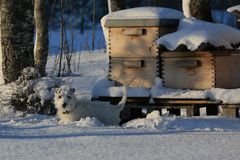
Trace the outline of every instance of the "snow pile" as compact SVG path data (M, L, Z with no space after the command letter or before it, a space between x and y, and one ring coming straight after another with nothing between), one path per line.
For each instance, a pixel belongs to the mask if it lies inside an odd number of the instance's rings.
M14 114L14 107L12 107L10 103L11 99L11 95L12 95L14 91L13 87L9 84L7 85L0 85L0 116L3 115Z
M162 121L162 117L160 116L160 112L158 111L154 111L152 112L145 117L147 118L141 118L132 120L124 124L123 127L128 128L149 128L154 129L159 128Z
M224 102L222 103L231 104L236 104L240 103L240 89L225 89L215 88L204 90L179 89L167 88L163 87L162 83L162 79L158 78L155 79L155 84L150 90L146 88L139 88L127 87L127 91L128 97L151 97L151 101L149 102L153 102L153 98L157 98L188 99L209 99L214 101L218 100ZM93 88L92 93L92 98L99 98L99 96L120 97L123 95L123 88L121 85L120 87L114 86L114 81L110 81L105 78L103 78L96 82Z
M186 18L191 18L190 5L190 0L182 0L182 9L184 14Z
M151 97L156 98L174 98L179 99L183 98L196 99L205 99L206 97L206 91L192 90L174 89L170 88L166 88L162 86L162 80L160 78L156 78L155 83L155 85L151 88L150 93L151 93Z
M215 88L204 90L196 90L180 89L166 88L162 86L162 80L159 78L158 77L155 81L155 85L152 87L150 91L152 99L153 98L164 98L183 99L209 99L214 101L219 100L226 104L239 104L240 102L240 88L236 89L227 89Z
M192 118L186 117L177 117L174 115L170 115L169 112L161 116L160 117L159 111L156 110L147 115L146 118L141 118L132 120L124 124L123 125L124 128L129 128L148 129L152 129L164 131L215 131L219 132L228 131L240 131L240 126L239 124L240 120L238 119L221 118L217 116L207 117L209 118L196 117Z
M226 89L214 88L207 90L191 90L179 89L175 89L160 87L162 88L152 88L151 92L151 96L154 98L164 98L183 99L209 99L215 101L220 100L218 101L222 101L225 104L239 104L240 102L240 89Z
M231 7L226 10L229 12L239 12L240 14L240 5L236 5L236 6Z
M180 22L179 26L178 31L170 34L168 34L162 37L157 40L157 44L165 46L168 50L172 51L176 49L181 45L185 45L189 51L196 51L201 44L206 44L210 43L212 45L216 47L223 47L227 49L235 49L238 44L239 46L240 40L240 31L236 29L226 25L222 24L218 24L206 22L200 20L192 19L182 19Z
M155 94L151 95L156 98L167 98L184 99L205 99L207 97L207 93L206 91L194 90L190 90L186 89L188 90L179 89L163 88L159 88L159 89L152 92Z
M170 115L169 112L167 112L161 116L160 117L160 112L158 110L154 110L156 111L153 111L146 116L146 118L140 118L132 120L122 125L125 128L136 128L147 129L151 129L166 130L175 128L175 124L174 126L168 125L172 122L177 121L177 117L174 115Z
M120 97L123 95L123 87L121 86L114 86L115 82L113 81L111 81L106 78L100 78L94 85L92 91L92 98L97 98L100 96ZM127 91L128 97L149 97L150 95L149 91L147 88L139 87L133 88L135 87L127 87Z
M54 87L55 89L58 85L58 81L54 79L48 77L44 77L40 79L39 80L36 84L35 86L34 84L34 91L35 93L41 101L41 103L43 106L45 102L53 99L54 95Z
M3 100L5 104L1 103L0 108L0 109L3 108L10 107L17 112L21 112L23 114L21 115L37 113L42 114L55 114L55 109L52 100L54 96L54 88L55 88L59 85L60 81L59 79L55 78L48 77L44 77L40 78L40 74L39 74L38 70L32 67L27 67L25 68L24 68L19 77L16 81L8 85L5 85L0 89L0 96ZM5 91L1 91L2 88L9 88Z
M229 104L239 104L240 102L240 91L239 87L238 89L226 89L214 88L208 91L208 98L212 100L220 100L224 103Z
M77 126L84 127L100 127L104 126L100 121L93 117L94 118L87 117L86 118L82 118L78 121L76 123Z

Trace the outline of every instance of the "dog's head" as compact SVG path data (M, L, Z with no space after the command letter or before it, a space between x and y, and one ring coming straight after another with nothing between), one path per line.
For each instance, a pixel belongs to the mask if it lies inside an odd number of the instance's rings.
M66 114L69 113L74 107L74 103L73 105L75 98L75 94L74 96L75 89L70 87L66 85L62 86L61 87L56 89L55 91L55 95L54 100L55 106L58 111L64 113L62 114Z

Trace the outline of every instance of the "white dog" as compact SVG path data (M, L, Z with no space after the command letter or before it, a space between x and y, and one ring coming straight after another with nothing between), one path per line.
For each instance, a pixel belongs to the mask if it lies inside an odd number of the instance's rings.
M58 88L56 89L55 94L54 100L55 106L57 110L57 115L60 120L59 124L60 123L67 123L80 120L82 118L90 117L94 117L96 118L103 123L107 125L119 125L120 119L120 113L123 109L125 105L127 98L127 90L125 86L123 88L123 94L122 99L119 103L118 105L112 105L107 102L93 102L89 100L85 99L77 99L75 95L74 96L75 89L65 85Z

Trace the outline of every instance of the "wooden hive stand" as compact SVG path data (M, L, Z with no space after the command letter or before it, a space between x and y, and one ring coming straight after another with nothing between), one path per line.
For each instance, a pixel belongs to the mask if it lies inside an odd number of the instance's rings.
M127 102L127 103L121 117L123 121L124 122L137 118L141 118L145 116L142 111L143 109L147 111L148 114L154 110L159 110L161 115L165 109L166 110L169 111L170 114L174 114L178 116L183 115L181 112L185 111L187 117L200 116L200 109L202 108L206 108L206 115L204 116L219 116L231 118L239 117L239 114L240 104L223 104L222 101L214 101L207 99L181 99L159 98L154 98L154 103L149 103L150 99L150 97L143 97L145 98L137 97L128 97ZM121 97L100 97L94 100L109 102L112 104L117 104L121 99Z

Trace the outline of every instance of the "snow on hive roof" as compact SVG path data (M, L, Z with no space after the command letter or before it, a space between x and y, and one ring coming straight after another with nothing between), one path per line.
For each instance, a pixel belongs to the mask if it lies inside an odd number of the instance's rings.
M148 26L159 26L160 22L160 19L164 19L173 20L178 20L184 18L184 16L182 12L174 9L159 7L136 7L138 8L133 8L117 11L109 14L105 16L101 20L105 27L108 26L114 26L119 25L124 26L128 25L135 26L133 25L141 26L139 25Z
M148 19L159 19L163 18L164 19L180 19L184 17L182 12L174 9L159 7L136 7L138 8L133 8L117 11L110 14L105 18L110 19Z
M162 45L166 47L167 49L171 51L176 50L179 46L184 45L191 51L197 50L200 45L206 43L206 44L210 43L212 45L216 47L223 47L227 49L235 49L238 44L239 46L240 40L240 31L236 29L226 25L222 24L218 24L206 22L194 19L182 19L180 22L179 26L178 31L164 36L158 39L157 42L158 45Z
M226 10L229 12L231 12L239 16L240 16L240 5L236 5L236 6L231 7Z

